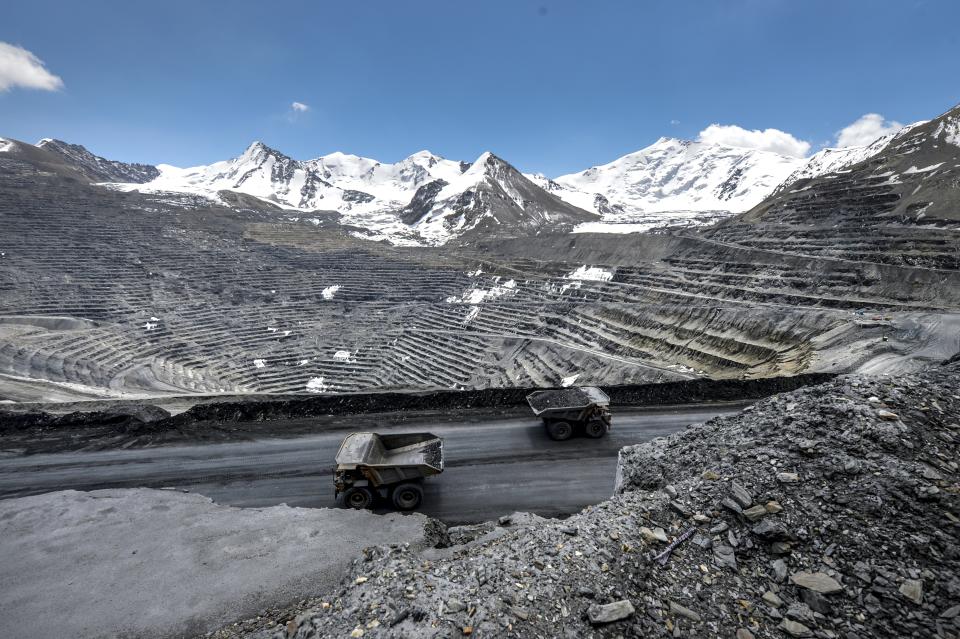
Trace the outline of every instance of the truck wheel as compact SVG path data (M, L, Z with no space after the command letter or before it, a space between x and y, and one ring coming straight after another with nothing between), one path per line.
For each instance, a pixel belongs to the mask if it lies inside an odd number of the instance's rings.
M585 429L586 435L592 438L602 438L607 432L607 426L601 421L591 421L586 424Z
M344 502L348 507L356 509L369 509L373 502L373 495L370 490L364 487L350 487L344 494Z
M558 441L563 441L569 439L573 434L573 427L568 422L562 421L552 421L546 424L547 432L551 439Z
M399 510L412 510L416 508L421 504L423 496L423 490L419 485L411 483L399 484L393 491L392 496L392 501L395 507Z

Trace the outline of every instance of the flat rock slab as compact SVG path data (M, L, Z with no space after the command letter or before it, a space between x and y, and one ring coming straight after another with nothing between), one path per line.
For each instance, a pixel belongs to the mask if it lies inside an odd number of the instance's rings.
M798 572L790 576L790 580L795 584L822 594L828 594L842 591L843 588L841 584L827 574L820 572L813 573L807 572Z
M591 605L588 609L588 615L590 623L594 625L606 624L625 619L633 615L635 611L634 607L629 600L622 600L602 605L597 604Z
M158 637L191 636L213 630L235 620L253 616L268 607L285 605L336 587L350 563L366 546L406 542L417 548L430 544L429 519L421 515L380 515L345 509L310 509L281 506L259 509L242 509L218 505L202 495L151 489L125 489L88 492L64 491L0 502L0 580L4 591L0 603L0 637L28 636L36 632L37 624L56 629L55 634L77 638L115 636Z

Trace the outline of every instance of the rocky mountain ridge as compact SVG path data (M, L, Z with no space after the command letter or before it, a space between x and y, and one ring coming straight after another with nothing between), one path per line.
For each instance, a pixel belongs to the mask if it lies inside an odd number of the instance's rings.
M155 166L114 162L90 153L83 147L45 138L37 147L55 154L91 182L111 182L111 188L163 194L164 191L203 197L231 205L241 194L291 211L295 215L318 211L335 212L343 223L369 239L384 239L395 244L437 244L484 231L495 235L526 234L548 230L569 231L634 232L667 226L702 226L749 209L788 183L835 171L873 156L895 138L893 133L865 147L823 150L808 159L789 157L777 153L668 138L601 166L551 179L539 174L523 175L499 157L486 153L473 163L445 159L423 150L395 163L336 152L310 160L296 160L258 141L253 143L239 157L189 169L162 164ZM503 181L484 168L489 157L496 158ZM486 170L489 174L484 189L475 177ZM6 152L12 152L13 142L5 143Z

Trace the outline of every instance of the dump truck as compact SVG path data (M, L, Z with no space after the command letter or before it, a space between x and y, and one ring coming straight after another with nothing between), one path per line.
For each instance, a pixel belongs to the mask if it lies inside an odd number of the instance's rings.
M576 387L571 388L537 391L528 395L526 399L535 415L543 420L548 436L557 441L567 440L578 432L592 438L601 438L609 432L612 420L609 408L609 397L598 387Z
M443 472L443 460L442 439L430 433L379 434L370 432L359 432L348 435L342 442L336 456L334 473L335 497L343 496L343 503L349 507L359 509L370 509L377 498L389 501L398 510L413 510L421 504L423 496L422 484L424 479Z

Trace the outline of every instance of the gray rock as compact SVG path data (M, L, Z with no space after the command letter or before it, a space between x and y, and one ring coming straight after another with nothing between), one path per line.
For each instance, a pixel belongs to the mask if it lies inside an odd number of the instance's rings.
M629 600L621 600L611 603L602 605L596 604L590 606L587 612L590 623L596 625L609 623L625 619L633 615L635 611L634 607Z
M921 604L923 599L923 581L916 579L906 579L901 584L898 589L901 594L916 604Z
M762 596L762 600L774 608L778 608L784 604L783 600L776 594L768 590Z
M736 632L735 639L755 639L753 633L749 629L745 628L738 628Z
M735 551L733 547L722 544L715 544L713 547L714 562L719 568L728 567L735 571L738 569Z
M640 535L648 542L658 542L667 543L668 538L664 529L659 526L652 530L647 527L641 527L639 530Z
M940 613L939 617L946 619L953 619L960 615L960 604L951 607L947 609Z
M742 508L748 508L753 502L753 496L744 486L737 481L732 481L730 486L731 496Z
M832 607L825 596L812 590L806 589L800 589L800 599L814 611L827 616L832 615Z
M679 604L671 600L670 599L669 604L670 611L695 622L699 622L701 619L700 615L694 611Z
M787 574L787 567L785 561L782 559L778 559L770 563L774 573L774 577L777 582L781 583L786 580Z
M710 537L700 534L696 534L693 539L692 543L701 549L708 550L712 547L713 543Z
M799 476L797 473L787 472L778 472L776 478L781 483L797 483L799 480Z
M742 514L743 510L739 504L731 498L727 497L721 501L721 505L728 509L737 514Z
M763 505L758 504L747 509L743 511L743 515L750 521L756 521L767 515L768 513L766 509Z
M811 624L815 621L813 611L804 603L795 602L790 605L785 613L785 616L790 619Z
M808 627L801 623L788 619L784 619L778 627L780 629L793 637L801 638L812 637L813 633Z
M767 542L780 541L789 539L789 535L783 525L771 519L766 519L751 528L751 532L762 540Z
M842 585L833 578L822 572L810 573L812 572L798 572L790 575L790 581L797 585L814 591L823 594L829 594L842 591Z
M445 602L445 607L446 612L451 613L458 613L463 611L466 609L466 605L462 602L456 599L450 599Z

